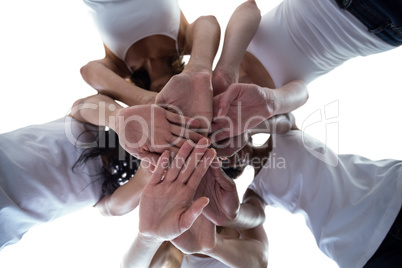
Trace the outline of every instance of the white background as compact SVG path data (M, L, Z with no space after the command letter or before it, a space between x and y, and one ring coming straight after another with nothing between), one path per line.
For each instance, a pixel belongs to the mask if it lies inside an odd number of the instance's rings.
M47 0L37 1L21 0L17 1L2 1L0 5L0 134L9 131L32 124L44 123L65 116L76 99L95 93L80 77L79 68L89 61L103 57L102 43L82 1L55 1ZM309 85L310 98L307 104L295 112L299 126L303 126L308 133L325 142L337 152L359 154L373 159L390 158L402 159L400 126L401 104L401 71L402 49L392 51L364 58L353 59L332 72L318 79ZM17 244L6 248L0 252L0 267L6 268L37 267L73 267L77 268L92 267L102 268L118 267L120 257L127 248L135 235L137 223L136 211L123 217L108 218L100 216L95 208L90 208L33 229ZM267 208L266 228L270 241L270 267L337 267L319 251L302 218L277 209ZM180 4L184 13L191 23L199 15L213 14L217 16L223 30L232 10L243 1L215 0L180 0ZM261 0L257 3L264 13L281 2L277 0ZM327 118L318 123L312 124L327 105ZM250 179L251 171L247 170L239 189L244 189Z

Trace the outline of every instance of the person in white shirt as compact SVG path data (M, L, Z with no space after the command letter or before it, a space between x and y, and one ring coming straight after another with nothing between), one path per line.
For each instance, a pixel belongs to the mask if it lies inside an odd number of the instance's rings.
M292 116L289 117L293 124L292 129L284 134L273 134L268 142L261 149L243 147L242 158L230 161L232 166L250 164L257 169L255 177L244 196L246 200L257 196L265 201L260 203L246 203L236 207L231 206L237 202L237 197L228 190L225 198L213 199L214 193L204 194L220 206L215 206L210 203L203 213L216 224L238 228L249 228L261 224L265 219L264 213L265 204L282 208L292 213L301 213L305 218L306 222L322 252L332 259L341 267L398 267L402 262L402 161L389 159L375 161L356 155L337 155L319 141L297 129ZM208 210L211 206L218 209Z
M301 81L308 85L312 81L321 76L326 74L350 59L361 56L367 56L397 48L402 42L402 20L402 0L382 1L364 0L360 1L344 0L284 0L277 6L262 16L261 21L255 34L247 48L247 52L239 56L230 51L237 46L242 37L234 31L226 34L227 40L224 44L221 58L214 71L213 83L214 91L214 116L222 116L221 120L213 120L212 131L220 131L214 135L216 140L221 140L238 135L246 130L255 127L260 122L272 116L290 112L304 104L308 97L307 91L302 87L284 87L290 81ZM240 102L242 107L241 116L238 107ZM245 23L239 18L235 23ZM240 65L240 72L236 67Z
M188 23L178 4L178 0L158 0L154 1L140 0L97 1L91 0L83 0L88 7L101 36L105 49L105 58L98 60L92 61L81 68L81 73L84 80L101 94L109 96L130 106L149 105L156 103L165 107L166 105L178 107L185 115L202 117L201 124L203 129L208 128L212 119L212 89L211 82L213 61L218 49L220 36L220 28L215 16L201 16L192 23ZM158 156L166 149L170 150L169 143L164 147L156 147L149 144L137 150L125 147L132 154L156 164L157 158L153 152L157 152ZM181 55L190 55L189 61L185 68L181 59Z

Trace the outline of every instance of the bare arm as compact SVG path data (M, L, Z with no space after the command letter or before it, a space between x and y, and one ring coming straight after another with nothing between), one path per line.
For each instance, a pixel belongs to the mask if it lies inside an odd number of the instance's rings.
M130 106L144 104L154 103L156 93L143 89L125 80L131 75L126 66L120 66L124 64L121 60L120 65L109 56L106 56L104 59L92 61L81 68L81 75L86 82L100 93L122 102Z
M71 115L76 119L80 121L96 125L107 126L116 132L119 137L119 143L127 152L140 159L145 160L155 165L161 153L167 150L175 155L187 138L196 142L204 137L200 134L188 129L187 127L198 127L197 122L179 114L168 111L154 104L150 105L139 105L124 108L109 97L99 94L81 99L75 102L72 108Z
M284 134L291 130L292 129L297 129L294 116L291 112L286 114L282 114L276 115L264 121L260 124L252 129L249 130L249 134L252 135L258 133L280 134Z
M204 253L214 258L231 267L237 267L241 268L246 267L261 267L259 268L267 267L268 261L268 240L264 229L262 225L260 225L252 229L242 231L242 238L229 238L218 234L216 246Z
M162 154L150 179L145 187L140 201L139 214L139 233L129 250L125 255L121 267L149 267L153 257L157 250L164 241L173 239L179 236L184 232L189 229L202 212L202 210L208 203L208 198L202 197L193 201L195 191L198 185L212 160L215 156L215 152L211 149L207 149L207 139L202 139L194 149L188 141L181 147L179 152L171 164L169 164L169 154L166 152Z
M220 27L215 17L211 16L201 16L195 21L187 27L186 36L186 46L191 48L191 53L190 59L184 71L204 71L212 73L212 69L213 61L217 52L219 46L220 36Z
M296 80L286 84L281 87L274 90L268 88L264 88L264 91L268 92L272 92L273 108L273 114L276 115L289 113L298 108L302 106L308 99L308 94L307 87L303 81L299 80Z
M264 228L260 225L254 228L241 231L241 237L238 237L237 231L226 228L222 230L221 234L217 234L215 225L204 216L199 216L190 229L172 241L175 246L187 254L202 254L214 258L231 267L266 267L267 263L268 241Z
M239 210L234 219L224 224L224 226L233 228L244 229L251 229L264 223L265 219L265 213L264 211L266 204L253 190L247 189L245 193L243 198L243 202L240 206Z
M134 176L125 184L116 189L114 193L111 195L104 197L94 206L99 209L101 214L105 216L120 216L130 212L136 208L139 204L140 199L142 191L144 188L151 175L150 171L144 167L140 166Z
M308 100L308 93L307 88L304 82L300 80L295 80L277 89L272 89L252 84L233 84L224 92L214 97L214 114L217 116L212 124L212 132L217 131L213 136L213 141L220 141L228 138L232 136L236 136L259 125L260 123L273 116L288 113L303 105Z
M110 97L101 94L97 94L80 99L75 102L71 110L71 116L78 120L82 122L100 126L107 126L113 129L115 129L114 123L119 111L124 108L116 102Z
M219 45L220 33L220 28L216 19L212 16L202 16L193 23L188 26L186 33L186 45L191 48L191 53L189 62L182 73L173 76L165 86L158 94L155 101L158 104L166 104L175 107L185 115L191 117L196 116L200 121L200 128L205 136L209 129L213 114L213 104L212 100L213 96L211 80L212 74L212 65Z
M162 241L154 239L154 237L142 235L143 234L139 233L137 235L123 259L121 263L121 268L132 268L136 267L140 268L145 267L149 267L155 254L160 246L162 245Z
M238 82L238 75L240 64L247 48L258 28L261 17L260 11L257 6L254 0L250 0L240 5L233 13L228 23L225 33L225 37L221 55L214 71L213 79L214 95L217 95L225 91L230 84Z

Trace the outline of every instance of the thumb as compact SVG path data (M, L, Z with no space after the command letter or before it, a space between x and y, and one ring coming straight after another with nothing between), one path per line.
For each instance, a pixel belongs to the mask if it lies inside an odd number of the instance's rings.
M163 93L160 92L156 94L155 99L155 104L161 104L162 102L162 104L166 103L164 101Z
M227 114L231 105L238 97L241 87L238 86L241 84L231 84L226 91L217 96L216 95L217 103L214 102L214 108L215 108L217 112L216 117L228 115Z
M208 205L209 201L210 200L206 197L201 197L194 201L193 203L187 211L183 213L180 219L180 226L179 224L182 233L186 231L191 228L191 227L197 218L201 215L204 208Z
M218 158L215 158L212 164L210 165L211 171L215 179L221 187L222 188L226 190L232 190L236 189L236 187L234 181L227 176L220 166Z

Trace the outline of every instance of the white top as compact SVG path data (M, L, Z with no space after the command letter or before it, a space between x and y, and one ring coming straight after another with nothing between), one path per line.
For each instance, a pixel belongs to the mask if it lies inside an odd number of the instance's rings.
M177 0L87 0L83 0L86 5L90 8L90 12L99 31L104 44L117 56L124 61L128 49L136 42L148 36L155 35L164 35L169 37L176 41L176 48L180 23L180 9Z
M395 47L385 42L373 34L369 33L366 27L348 11L341 10L334 0L284 0L275 8L262 17L258 31L248 47L248 51L258 58L270 74L276 86L279 87L295 79L301 79L307 83L328 72L350 59L359 56L365 56L389 50Z
M73 164L77 161L83 149L75 145L79 141L94 141L94 132L79 136L86 130L97 131L94 126L81 123L70 117L66 117L46 124L30 126L0 135L0 249L8 245L18 242L29 229L36 225L50 221L83 208L95 205L101 197L101 181L98 175L101 170L102 162L100 157L92 159L83 166L74 171L72 169Z
M181 268L230 268L230 266L228 266L217 260L211 257L201 257L193 255L185 255L183 258L182 265L181 263Z
M394 160L373 161L356 155L337 155L319 141L299 131L291 131L286 134L273 136L275 145L267 162L249 187L264 199L267 204L285 209L292 213L302 213L320 249L341 267L362 267L376 251L392 225L402 205L402 162Z

